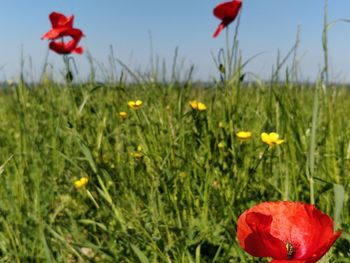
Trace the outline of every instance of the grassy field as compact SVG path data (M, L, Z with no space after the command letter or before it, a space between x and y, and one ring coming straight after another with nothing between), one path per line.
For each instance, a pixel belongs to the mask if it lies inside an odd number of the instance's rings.
M201 89L190 83L173 83L163 84L145 81L141 84L114 84L70 86L49 82L28 87L24 84L10 86L0 91L0 262L258 262L268 262L252 258L241 249L236 238L236 222L239 215L252 205L267 200L287 200L312 202L335 219L336 227L342 229L343 234L322 262L350 262L350 207L349 196L350 168L350 91L340 86L323 88L321 84L264 83L254 82L244 84L237 79L224 87L217 85ZM261 132L278 132L285 143L269 149L260 139ZM237 131L252 131L253 138L243 143L235 137ZM200 100L208 108L203 111L192 110L188 102L192 100ZM143 100L142 107L136 110L128 108L128 100ZM83 177L90 179L86 185L77 189L73 183ZM117 114L123 110L128 115L124 120Z

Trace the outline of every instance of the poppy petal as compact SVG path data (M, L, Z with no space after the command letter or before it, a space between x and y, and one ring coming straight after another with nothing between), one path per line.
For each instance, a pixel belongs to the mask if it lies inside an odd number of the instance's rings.
M68 30L73 29L69 27L61 27L59 28L54 28L50 30L41 37L43 39L47 39L52 40L57 39L57 38L62 36L62 34Z
M61 36L61 34L69 29L73 29L74 16L73 15L67 18L66 16L60 13L54 12L52 12L49 17L52 25L52 29L50 30L41 37L43 39L47 39L52 40L57 38Z
M79 42L84 34L81 30L73 28L70 28L60 33L60 37L69 37L73 38L73 39L67 42L59 41L53 41L49 44L49 48L57 53L62 54L68 54L73 52L78 54L82 54L83 52L83 48L81 47L77 47Z
M76 47L73 51L73 53L79 54L83 54L84 49L82 48L84 47L78 46L80 47Z
M232 0L234 1L222 3L216 6L213 11L214 17L215 15L218 19L223 20L229 17L233 20L230 21L233 21L238 14L242 4L241 0Z
M56 30L52 29L51 30L44 34L41 38L42 39L49 39L49 40L57 38L59 35L59 34Z
M79 40L84 36L83 32L79 29L75 28L70 28L66 30L61 33L62 36L70 36L76 39L76 40L80 39Z
M313 206L306 206L305 209L310 217L311 225L309 229L301 229L301 231L306 231L313 234L313 238L304 238L304 243L308 244L308 246L301 246L298 250L299 253L295 255L302 259L306 259L313 260L310 262L317 262L325 254L338 238L342 233L339 231L334 233L333 225L333 221L328 215L324 214L318 210ZM305 226L303 223L301 227Z
M49 47L52 50L59 54L69 54L73 52L74 52L77 47L78 43L76 40L72 39L66 43L61 41L54 41L50 42ZM79 50L75 53L80 53L78 52L83 50L78 49Z
M270 261L270 263L289 263L292 261L288 260L274 260ZM299 260L294 260L291 262L298 263L310 263L309 261Z
M68 52L66 48L64 43L63 42L59 42L53 41L49 43L49 48L59 54L67 54L71 52Z
M271 225L273 218L272 216L254 212L250 212L245 215L242 219L244 220L248 227L252 231L246 237L242 243L241 238L242 232L238 231L237 235L242 247L250 254L257 257L270 257L280 259L285 259L287 254L286 252L285 243L270 234ZM238 224L242 223L239 218Z
M52 28L56 28L62 26L67 26L71 28L73 27L74 17L73 15L67 18L66 16L60 13L56 12L52 12L49 17L50 20L52 25Z
M213 35L213 38L216 38L221 32L225 27L225 26L222 22L217 28L217 29Z

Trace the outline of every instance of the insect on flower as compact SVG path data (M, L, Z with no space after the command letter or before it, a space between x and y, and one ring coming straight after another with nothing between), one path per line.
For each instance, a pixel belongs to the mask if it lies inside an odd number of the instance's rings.
M296 252L294 247L292 243L288 241L287 240L286 245L287 255L288 259L292 259L295 253Z

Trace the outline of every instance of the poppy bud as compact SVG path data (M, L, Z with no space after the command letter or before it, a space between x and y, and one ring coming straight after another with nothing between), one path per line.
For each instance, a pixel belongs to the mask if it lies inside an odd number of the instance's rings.
M69 70L68 71L66 74L66 80L69 84L70 83L72 82L74 77L73 76L72 72Z

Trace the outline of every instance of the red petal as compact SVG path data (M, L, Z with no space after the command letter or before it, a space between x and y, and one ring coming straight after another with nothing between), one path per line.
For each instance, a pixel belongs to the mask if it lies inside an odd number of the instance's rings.
M291 261L291 260L274 260L270 261L270 263L290 263ZM309 261L297 260L292 260L293 261L291 262L298 263L310 263Z
M46 39L53 40L57 38L62 36L63 33L68 32L66 31L71 29L73 28L65 27L60 27L58 28L54 28L50 30L41 37L42 39Z
M61 42L57 42L54 41L50 42L49 47L49 48L59 54L68 54L72 52L68 50L65 44L66 43Z
M224 28L225 26L222 22L217 28L217 29L213 35L213 38L216 38L221 32Z
M242 1L240 0L232 0L234 1L222 3L218 5L214 8L213 13L218 19L222 20L227 19L229 18L231 22L235 19L238 14L242 4Z
M74 28L70 28L66 30L61 33L61 36L70 36L74 38L78 41L80 41L80 39L84 36L83 32L79 29Z
M54 12L52 12L49 17L52 25L52 29L50 30L41 37L42 39L46 39L53 40L57 38L62 36L61 33L69 29L72 29L73 27L74 16L73 15L67 18L67 17L60 13Z
M59 54L69 54L75 52L75 51L77 44L74 40L70 40L70 41L66 43L62 42L58 42L54 41L50 42L49 47L52 50Z
M51 30L45 33L41 38L42 39L49 39L49 40L57 38L59 35L56 30L51 29Z
M276 238L270 234L270 229L273 218L272 216L259 213L255 212L250 212L242 214L238 220L238 225L237 236L240 242L241 247L245 250L250 254L256 257L270 257L282 259L286 259L287 257L285 243L277 238Z
M73 27L74 17L73 15L67 18L66 16L60 13L56 12L52 12L49 17L50 21L51 21L52 27L53 28L64 26L70 27L71 28Z
M321 259L323 255L327 253L327 252L341 234L340 230L339 232L334 233L333 225L333 221L328 215L324 214L318 210L313 206L307 206L306 209L311 219L314 232L313 238L304 241L310 244L308 249L304 251L304 254L300 253L295 255L302 259L307 259L311 262L316 262Z
M84 49L82 48L84 47L78 46L80 47L76 47L73 51L73 53L79 54L83 54Z
M60 36L64 37L68 36L74 38L68 42L58 41L54 41L50 42L49 47L52 50L59 54L69 54L73 52L78 54L82 54L83 53L83 49L82 47L78 47L78 44L81 39L83 35L82 31L78 29L71 28L63 32L61 32Z

